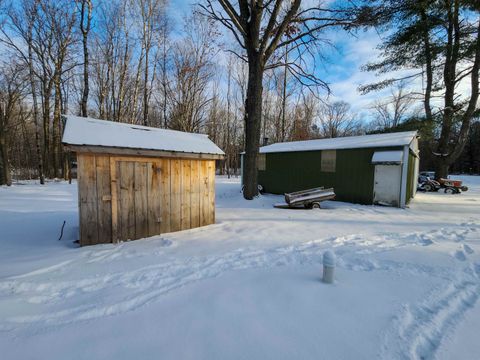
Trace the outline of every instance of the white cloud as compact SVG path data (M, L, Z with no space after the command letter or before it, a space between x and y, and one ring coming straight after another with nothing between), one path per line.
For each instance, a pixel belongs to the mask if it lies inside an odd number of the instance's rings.
M337 54L332 56L333 63L327 67L325 74L327 81L329 81L332 93L331 98L332 101L341 100L350 103L353 111L358 113L360 117L368 119L371 115L371 109L372 105L376 100L383 99L391 96L390 90L387 89L362 95L357 89L361 86L377 82L387 78L403 76L408 75L413 73L413 71L406 70L379 76L371 72L362 71L362 67L368 63L378 61L381 55L380 51L377 47L381 42L381 38L375 31L371 31L361 32L355 37L345 33L339 32L332 34L337 47L339 50ZM416 81L409 84L412 88L415 87L417 91L421 88L421 78L420 81Z

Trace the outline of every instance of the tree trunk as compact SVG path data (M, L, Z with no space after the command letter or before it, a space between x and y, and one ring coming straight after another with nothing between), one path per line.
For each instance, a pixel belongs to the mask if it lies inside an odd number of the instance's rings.
M431 105L431 95L433 82L433 78L432 55L431 50L428 19L424 10L421 13L421 17L424 24L423 38L425 50L426 76L426 82L424 100L424 108L427 122L433 120Z
M80 24L82 35L83 52L84 56L83 73L83 81L84 79L83 92L81 102L81 116L86 117L88 116L88 111L87 107L89 92L89 80L88 71L89 63L88 40L88 34L90 29L92 8L92 2L89 0L85 0L82 2L81 17ZM87 5L87 23L84 25L85 11L85 5Z
M117 121L121 122L123 112L123 108L125 96L125 80L127 76L128 67L129 59L129 47L128 32L129 31L125 30L125 44L123 57L122 64L119 76L119 90L118 111L118 116Z
M42 112L43 132L43 167L47 177L52 177L51 168L51 159L49 159L50 153L49 155L50 139L50 99L51 91L50 91L44 87L43 98L43 108Z
M43 161L40 142L40 133L39 116L37 99L36 86L34 75L33 62L33 53L32 44L31 40L28 43L28 55L29 77L30 86L32 95L33 109L33 113L35 128L35 144L37 157L38 169L38 175L41 185L45 184L44 173ZM29 33L30 39L32 35L32 26L33 25L29 24Z
M10 163L8 153L8 146L7 139L8 135L2 131L0 135L0 161L3 165L2 166L2 172L0 172L0 185L4 184L10 187L12 183Z
M283 78L282 99L282 110L281 131L281 142L285 141L286 137L286 112L287 88L288 60L288 47L289 46L285 47L285 61Z
M475 56L470 75L471 85L471 92L467 107L460 119L461 126L454 145L452 146L450 142L454 117L454 107L456 69L460 44L459 36L460 28L458 16L459 6L458 1L454 1L454 12L449 14L448 42L444 73L445 91L445 105L442 123L442 130L437 149L436 170L436 177L447 177L449 166L455 162L461 154L468 139L471 121L477 109L477 105L479 97L480 48L480 22L477 27L475 46Z
M438 179L442 178L446 178L448 177L449 165L445 160L446 159L442 159L438 158L436 162L435 173L435 178Z
M264 67L260 56L256 53L249 56L249 69L246 100L245 105L245 150L244 173L244 185L243 194L245 199L250 200L254 198L258 193L257 161L260 137L262 109L263 75Z
M133 111L132 117L130 120L131 123L136 123L137 119L136 115L137 115L138 111L137 107L138 99L139 87L140 83L141 67L143 61L145 48L143 42L142 45L141 50L138 62L137 69L134 82L133 93L132 97L133 101L132 106L132 113Z
M144 126L148 126L148 114L149 106L148 101L149 99L148 94L149 66L149 47L146 48L145 59L144 81L143 102L143 124Z
M53 152L53 174L54 178L59 178L61 165L60 160L60 129L61 107L61 93L59 73L58 73L54 81L55 85L54 107L53 122L52 150ZM57 71L60 72L60 70Z

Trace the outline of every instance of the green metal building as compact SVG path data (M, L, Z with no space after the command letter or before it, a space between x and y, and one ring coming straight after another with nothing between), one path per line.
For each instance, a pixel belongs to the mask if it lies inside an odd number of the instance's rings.
M316 187L333 187L339 201L363 204L377 204L400 207L405 207L416 193L419 164L418 139L416 131L339 138L277 143L261 147L258 162L258 182L266 193L281 194Z

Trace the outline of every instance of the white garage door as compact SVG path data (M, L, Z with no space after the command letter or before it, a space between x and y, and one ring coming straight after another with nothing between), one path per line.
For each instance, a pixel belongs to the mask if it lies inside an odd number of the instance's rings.
M401 165L375 165L374 188L374 203L377 204L392 206L399 206L400 200L401 172Z

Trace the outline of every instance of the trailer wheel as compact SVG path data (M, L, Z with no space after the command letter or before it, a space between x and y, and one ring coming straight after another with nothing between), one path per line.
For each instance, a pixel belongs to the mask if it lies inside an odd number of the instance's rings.
M455 194L456 192L456 190L452 187L449 187L445 188L444 192L447 194Z
M316 202L312 204L311 203L311 208L314 209L321 209L320 203Z

